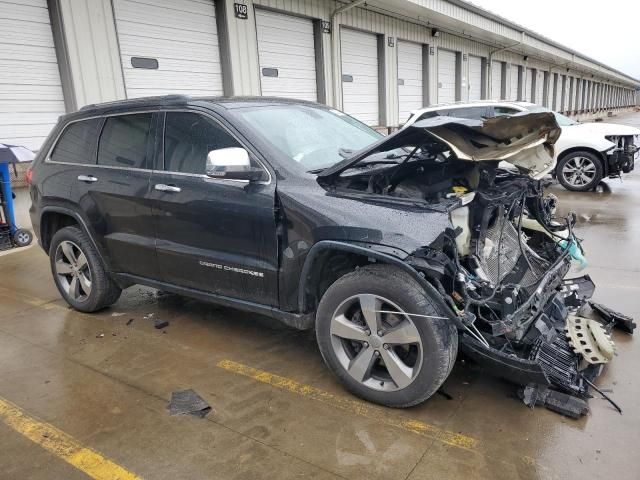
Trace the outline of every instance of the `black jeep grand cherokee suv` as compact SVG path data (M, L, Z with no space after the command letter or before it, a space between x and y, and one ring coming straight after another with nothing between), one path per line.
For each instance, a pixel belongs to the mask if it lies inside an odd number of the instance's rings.
M342 112L321 105L270 98L211 99L170 96L93 105L61 118L33 164L31 217L41 245L49 255L54 280L63 298L78 311L92 312L115 303L124 287L143 284L277 318L294 327L316 329L319 348L328 366L352 393L382 404L401 407L417 404L431 396L448 377L460 348L498 373L529 389L524 401L556 405L569 395L580 404L567 413L584 412L588 386L610 357L611 345L596 331L587 344L599 352L591 353L570 342L587 323L593 331L604 324L578 316L576 308L586 304L591 284L587 276L569 285L563 278L580 247L572 232L573 220L553 221L554 200L543 197L543 184L534 177L549 166L549 152L560 131L551 114L531 114L483 122L448 118L426 119L385 138ZM511 160L520 170L501 168L497 160ZM613 316L628 327L628 319Z

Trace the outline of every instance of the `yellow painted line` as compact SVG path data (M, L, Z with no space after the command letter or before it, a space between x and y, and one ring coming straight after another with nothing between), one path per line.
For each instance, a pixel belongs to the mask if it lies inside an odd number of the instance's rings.
M135 480L141 478L106 458L99 453L82 445L72 437L52 425L37 419L29 415L23 410L7 400L0 397L0 420L17 432L94 479L101 480Z
M354 414L381 422L394 427L426 437L435 439L443 443L456 447L467 449L473 449L478 445L476 440L462 434L447 431L418 420L397 418L387 410L352 399L338 396L309 385L302 384L294 380L251 367L229 360L218 361L217 366L227 371L247 377L252 379L329 405Z

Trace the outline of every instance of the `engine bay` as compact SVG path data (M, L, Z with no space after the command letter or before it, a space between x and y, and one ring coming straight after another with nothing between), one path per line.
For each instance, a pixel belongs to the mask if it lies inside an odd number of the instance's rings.
M520 395L527 406L543 405L560 413L576 418L588 412L587 400L595 378L610 359L615 348L610 336L611 329L617 324L631 334L635 325L632 319L621 314L605 317L594 308L590 299L595 287L588 276L564 279L573 264L580 270L587 264L580 243L574 233L575 215L556 220L556 197L544 194L545 180L535 179L515 167L496 161L477 162L461 160L439 142L374 154L355 168L346 169L330 185L337 194L364 195L376 201L406 202L448 212L452 224L436 242L412 253L406 260L432 284L454 312L460 334L460 348L471 358L489 367L493 373L520 385Z

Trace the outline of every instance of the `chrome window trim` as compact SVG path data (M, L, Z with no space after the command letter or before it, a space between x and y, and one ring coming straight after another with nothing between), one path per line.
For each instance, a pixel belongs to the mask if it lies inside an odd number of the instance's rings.
M197 174L162 170L158 170L153 168L145 169L104 165L97 164L97 155L95 164L88 164L69 162L55 161L51 159L51 155L54 149L57 145L62 135L72 124L93 119L100 119L117 116L150 113L161 113L165 114L171 112L182 112L199 114L208 117L223 129L241 145L246 149L245 144L239 140L237 136L232 132L216 118L210 114L199 110L191 109L173 109L167 110L160 107L156 109L103 114L90 116L70 121L58 134L47 153L44 163L50 164L67 165L118 170L156 173L182 176L199 177L208 182L231 182L243 184L252 183L248 180L228 179L211 177L205 174ZM254 184L269 185L273 182L271 173L262 160L254 157L259 164L268 175L268 180L253 182ZM164 150L164 122L162 125L162 147ZM164 161L164 151L163 156Z
M86 164L71 162L57 161L51 160L51 155L64 132L73 124L84 121L95 119L102 119L110 117L127 115L151 113L151 114L158 113L159 110L146 110L117 113L110 113L90 116L70 121L64 127L58 134L47 153L43 163L51 164L68 165L88 167L94 167L111 169L137 171L154 171L151 169L141 169L137 168L102 165L97 165L97 149L96 152L96 163L92 164ZM97 143L96 147L99 148L99 142L102 132L101 130L97 139Z
M192 113L205 116L209 118L213 121L228 134L236 140L246 151L251 152L241 140L215 117L209 113L198 110L180 108L180 109L159 110L165 114L165 121L162 126L162 146L163 170L154 170L154 173L158 173L183 176L200 177L209 182L217 183L218 181L225 182L231 182L245 184L252 183L248 180L230 179L211 177L205 174L198 174L182 172L177 172L164 170L164 139L166 119L166 114L174 112L187 113ZM260 159L253 155L255 160L268 175L268 179L260 181L252 182L253 184L268 185L272 184L272 176L270 171Z

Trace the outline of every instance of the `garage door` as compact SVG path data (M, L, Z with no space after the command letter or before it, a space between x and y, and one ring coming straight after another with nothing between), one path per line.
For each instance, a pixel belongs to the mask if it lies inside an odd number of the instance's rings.
M554 109L557 111L561 111L562 109L562 95L563 77L562 75L558 75L557 89L556 96L556 104Z
M65 112L63 95L46 0L32 0L19 4L13 1L0 1L0 143L5 143L23 145L33 150L38 150L59 116Z
M492 61L491 68L491 98L494 100L498 100L502 99L502 62L496 61Z
M311 20L257 9L256 14L256 23L262 95L269 96L287 97L311 101L317 101L317 88L313 24Z
M341 47L343 91L343 110L356 118L369 125L379 125L378 56L377 38L375 34L365 33L347 29L341 29Z
M438 103L456 102L456 56L455 52L444 50L438 50Z
M531 102L533 101L532 97L533 87L534 75L535 73L533 69L527 68L526 71L525 88L525 92L524 101Z
M424 107L423 94L423 74L422 45L408 42L398 42L398 97L399 121L402 123L408 119L411 111Z
M543 105L544 79L544 75L542 71L536 69L535 92L535 99L534 103L539 105Z
M510 85L509 100L519 100L518 94L519 76L519 66L512 63L510 70Z
M469 55L468 59L469 69L469 101L482 99L482 78L483 74L482 69L482 58L470 55Z
M176 93L199 95L222 95L223 89L214 2L206 0L147 0L142 1L128 0L114 0L113 4L125 82L127 98Z

